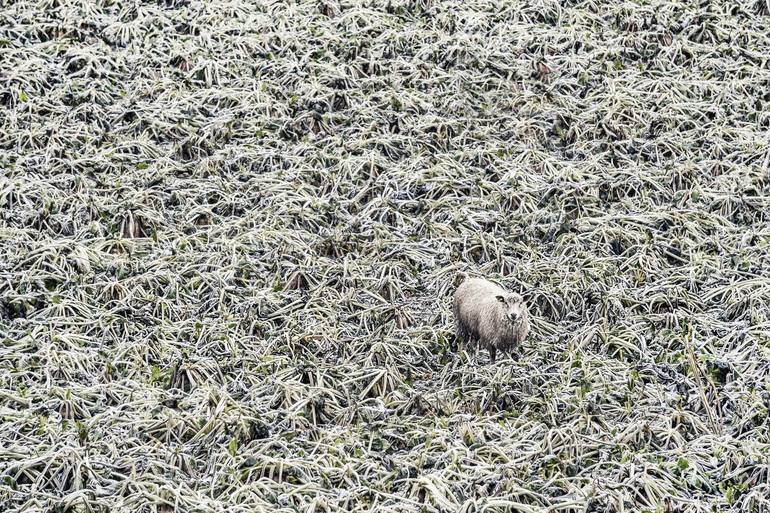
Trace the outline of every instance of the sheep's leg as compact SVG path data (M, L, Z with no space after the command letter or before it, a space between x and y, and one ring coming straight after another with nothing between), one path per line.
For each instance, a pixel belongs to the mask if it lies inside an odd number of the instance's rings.
M458 349L458 354L462 356L462 355L466 354L466 352L468 349L470 345L470 341L467 335L461 339L461 342Z
M494 346L489 346L488 351L489 349L491 363L494 364L496 359L497 348Z
M453 352L457 351L461 346L462 344L462 339L459 331L456 331L454 337L448 342L449 346L449 349Z
M470 332L466 332L463 339L463 343L458 353L460 355L464 355L468 363L471 363L476 351L475 346L475 341L474 337Z
M455 326L455 336L453 342L450 347L453 352L457 352L461 353L467 344L468 338L468 334L458 322Z

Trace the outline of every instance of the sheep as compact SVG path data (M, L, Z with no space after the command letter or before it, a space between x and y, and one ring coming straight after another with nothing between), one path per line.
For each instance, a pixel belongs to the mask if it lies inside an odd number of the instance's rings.
M519 294L510 292L484 279L476 278L466 278L455 291L453 302L453 311L457 336L468 343L475 342L489 350L491 362L495 362L497 350L510 351L519 345L529 333L529 316L527 306Z

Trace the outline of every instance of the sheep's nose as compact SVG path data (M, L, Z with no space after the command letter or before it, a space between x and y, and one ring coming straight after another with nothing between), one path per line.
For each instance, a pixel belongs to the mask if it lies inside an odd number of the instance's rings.
M518 314L510 314L509 317L511 321L516 321L518 316L516 315Z

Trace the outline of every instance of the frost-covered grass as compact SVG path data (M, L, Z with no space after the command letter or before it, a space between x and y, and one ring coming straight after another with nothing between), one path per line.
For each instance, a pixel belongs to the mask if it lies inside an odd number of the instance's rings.
M335 512L339 511L766 512L770 509L770 171L770 6L767 2L613 1L414 1L335 2L0 0L0 510L6 512ZM463 272L487 276L526 296L534 327L519 356L490 365L486 352L455 354L449 299Z

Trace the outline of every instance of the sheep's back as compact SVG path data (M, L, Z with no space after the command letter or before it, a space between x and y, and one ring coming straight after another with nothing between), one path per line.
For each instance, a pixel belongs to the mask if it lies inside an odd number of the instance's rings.
M474 312L482 309L475 306L482 307L486 307L495 306L496 301L495 296L502 290L492 284L483 280L475 279L470 279L463 282L456 291L454 297L454 305L461 313L466 312L476 313Z

